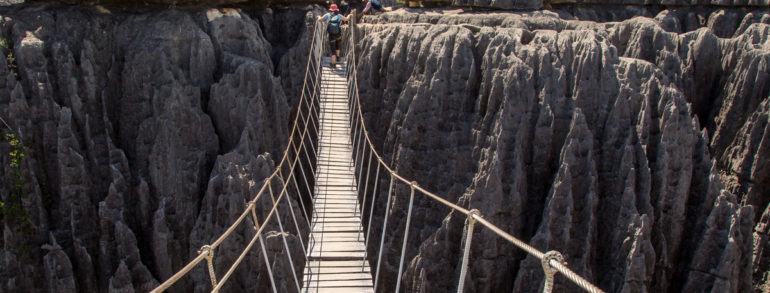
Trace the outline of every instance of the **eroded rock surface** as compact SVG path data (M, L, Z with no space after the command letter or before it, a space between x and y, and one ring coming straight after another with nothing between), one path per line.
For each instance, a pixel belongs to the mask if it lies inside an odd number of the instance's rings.
M484 14L390 13L366 20L374 24L363 26L358 78L366 118L380 151L399 173L465 207L479 209L488 220L543 251L561 251L572 269L609 292L699 292L704 291L745 292L763 288L767 275L767 228L762 212L767 205L763 150L770 79L767 68L769 26L761 10L744 14L730 11L732 25L718 25L726 12L706 14L708 21L698 25L682 24L681 19L705 14L687 8L660 12L655 19L639 17L620 22L598 23L550 12ZM417 197L408 241L406 274L396 276L409 194L408 186L396 186L390 213L379 289L390 290L400 276L408 291L443 291L456 289L464 216L450 211L423 197ZM474 233L467 287L477 291L536 292L543 278L541 263L482 227ZM385 198L378 198L373 225L380 229L385 213ZM556 289L570 291L578 289L564 278L557 278ZM376 251L380 236L370 238L370 251Z
M610 9L564 4L563 9L512 13L407 13L400 11L367 18L360 31L358 80L367 124L379 151L400 174L462 206L479 209L486 219L540 249L562 251L571 268L609 292L743 292L767 288L770 257L768 251L770 212L768 157L770 17L762 8L689 8L667 9L633 6ZM173 274L232 223L280 160L302 83L312 22L311 7L282 10L254 9L150 8L138 11L100 7L31 6L1 10L0 32L7 45L0 60L0 114L29 147L22 168L0 168L0 194L5 203L19 202L28 217L4 217L0 268L1 292L146 292ZM405 184L396 184L390 208L382 196L377 199L372 227L379 227L389 209L380 289L392 290L398 277L408 292L455 291L465 217L420 195L416 196L403 276L396 276L410 190ZM482 292L536 292L543 277L539 262L478 225L474 235L466 289ZM264 241L270 259L267 265L258 246L249 254L224 288L229 291L259 291L271 286L263 267L270 266L277 277L278 292L295 291L290 267L302 267L303 257L288 258L284 235L292 256L301 256L306 226L294 230L288 206L282 206L283 234L274 221L266 227ZM215 272L221 277L255 233L248 218L219 249L215 257ZM202 292L210 289L209 274L202 264L172 290ZM506 1L456 3L458 5L505 7ZM3 166L10 166L10 144L0 143ZM556 290L573 291L574 285L557 276ZM759 2L711 2L702 5L765 5ZM257 203L257 218L264 219L270 201ZM370 253L380 244L380 233L370 234ZM296 195L291 196L293 211L303 221ZM381 194L387 193L388 177L377 182ZM22 169L23 190L14 186ZM15 198L20 190L30 197Z
M148 292L195 257L201 246L212 242L237 218L272 171L288 140L289 106L272 58L281 56L300 36L284 37L277 52L263 34L260 17L269 14L259 11L249 14L237 9L158 9L136 12L100 7L29 6L0 11L5 58L0 59L0 114L21 137L28 149L23 164L23 199L13 198L14 169L2 168L4 203L19 201L29 216L3 217L3 242L0 292ZM255 249L228 282L228 290L249 290L269 286L260 247ZM274 220L266 229L265 241L279 285L289 291L295 290L280 231ZM217 274L222 277L255 232L249 219L223 244L215 257ZM178 292L211 290L206 265L201 265L172 289ZM308 232L294 230L285 230L292 255L303 255L299 239ZM298 16L282 25L303 33L305 11L297 9ZM257 205L257 215L263 220L272 205L267 197ZM10 144L2 140L3 166L9 165ZM289 209L280 210L283 223L291 223ZM292 265L300 268L304 258L297 257Z

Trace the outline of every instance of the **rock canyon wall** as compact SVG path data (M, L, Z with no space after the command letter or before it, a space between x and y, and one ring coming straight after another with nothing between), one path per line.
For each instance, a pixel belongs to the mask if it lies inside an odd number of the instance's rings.
M144 10L82 6L30 6L3 9L1 23L4 57L0 59L0 114L13 131L3 127L3 133L19 133L25 146L21 180L9 166L11 146L3 139L0 193L5 204L19 203L27 215L3 214L3 254L0 260L0 292L146 292L173 274L196 255L201 246L211 242L237 218L281 158L293 117L274 65L306 30L305 10L297 8L289 10L187 9L148 8ZM262 258L251 253L224 288L232 292L270 288ZM218 249L215 258L216 273L221 277L254 233L251 224L244 224ZM274 270L286 281L288 264L275 220L266 229L266 243ZM201 292L211 290L205 265L201 265L172 289L177 292ZM293 254L303 255L295 232L288 237ZM260 220L272 205L263 200L257 210ZM281 289L294 285L280 282ZM283 209L284 222L290 214Z
M713 8L613 7L548 3L553 11L463 13L401 10L366 19L359 29L359 84L367 125L379 150L399 173L465 207L480 209L488 220L542 250L562 251L572 268L609 292L748 292L767 288L770 186L768 123L770 119L770 15L755 7ZM25 212L4 212L0 266L0 292L146 292L176 272L234 221L283 155L303 78L312 20L307 12L318 7L267 8L137 7L29 3L0 9L0 42L5 58L0 58L0 115L8 124L2 134L19 134L23 148L17 148L6 138L0 144L0 197L5 204L17 203ZM408 292L441 292L455 289L464 217L424 197L416 197L404 274L396 277L409 193L409 187L396 185L389 220L380 289L392 289L400 276ZM540 263L481 227L474 234L467 290L478 292L535 292L543 279ZM258 247L228 281L225 291L269 291L270 285ZM266 247L281 293L295 290L289 266L303 267L300 258L289 264L276 222L267 227ZM215 266L221 277L255 232L246 223L216 251ZM172 289L181 292L210 290L209 276L203 264ZM285 231L292 255L303 254L299 241L308 231ZM378 197L372 231L378 231L386 214L385 197ZM558 276L556 289L569 292L577 288ZM368 250L373 253L382 237L373 232ZM263 200L257 209L260 220L272 204ZM13 165L16 148L25 154L20 166ZM382 176L377 188L386 195L389 180ZM291 223L288 210L279 210L285 223Z
M505 14L388 13L361 27L358 80L366 119L380 152L399 173L465 207L479 209L488 220L543 251L558 250L564 254L571 268L609 292L746 292L767 289L767 187L767 157L770 37L767 10L711 11L683 8L659 11L653 18L641 17L601 23L581 20L567 13L541 12ZM390 214L382 269L386 272L379 289L391 289L399 276L411 293L455 290L465 215L451 212L426 197L417 197L407 248L407 271L396 277L409 195L408 186L396 186ZM543 276L540 262L484 228L477 228L473 240L467 287L479 292L538 292ZM383 221L385 198L377 198L373 225L379 229ZM568 293L579 289L564 278L557 278L556 288ZM376 251L380 236L370 239L370 252ZM601 12L606 15L626 13L622 10ZM388 177L378 185L388 187Z

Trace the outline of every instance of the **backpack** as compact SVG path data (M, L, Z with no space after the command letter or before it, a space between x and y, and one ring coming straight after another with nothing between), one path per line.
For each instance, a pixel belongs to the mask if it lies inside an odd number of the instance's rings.
M337 15L331 16L328 22L328 24L327 31L331 34L340 34L341 32L341 27L340 27L342 20L342 16L338 14Z
M382 10L382 6L380 2L377 0L370 0L370 2L373 8L377 10Z

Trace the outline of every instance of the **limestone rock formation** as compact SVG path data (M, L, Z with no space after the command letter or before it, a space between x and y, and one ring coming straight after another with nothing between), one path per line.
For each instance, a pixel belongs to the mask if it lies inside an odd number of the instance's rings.
M366 18L359 28L359 86L367 126L378 150L398 173L464 207L479 209L486 219L541 250L559 250L574 270L609 292L744 292L766 288L770 282L770 210L767 131L770 120L770 15L761 0L697 2L715 7L664 8L684 3L619 1L612 4L648 5L604 8L593 2L546 2L557 10L517 12L394 12ZM26 155L18 167L11 167L13 147L5 137L0 146L0 197L4 204L22 206L24 213L3 213L0 258L0 292L147 292L180 268L235 221L283 155L304 75L316 7L272 8L183 8L29 4L0 9L0 117L9 124L2 131L19 135ZM392 290L399 277L406 291L438 292L456 290L465 217L417 194L403 275L397 275L410 189L397 182L390 207L382 195L375 203L372 231L378 231L385 216L389 217L379 289ZM223 289L231 291L253 291L270 287L266 266L276 275L278 292L296 291L291 268L300 268L307 230L299 196L291 189L274 197L285 202L264 229L265 262L259 240ZM539 262L479 225L474 234L466 289L481 292L538 292L543 275ZM222 277L255 234L249 217L222 244L214 257L215 273ZM201 264L171 290L203 292L211 288L207 269ZM538 1L457 1L453 5L501 8L536 8ZM266 197L255 205L257 217L262 224L274 199ZM556 290L576 290L567 280L557 276ZM378 249L382 234L370 234L369 252ZM378 194L386 194L390 177L380 177ZM280 179L266 185L277 192Z
M595 1L597 0L551 0L547 3L554 4L581 4L618 5L659 5L676 6L680 5L689 6L696 6L701 5L705 6L709 5L718 7L720 6L724 7L735 6L758 6L756 7L766 6L770 3L766 0L699 0L695 1L673 0L611 0L608 1L604 0Z
M706 290L743 292L762 287L767 267L750 269L753 255L755 265L766 265L766 230L762 224L753 230L767 202L750 203L750 190L764 190L768 180L747 180L743 175L762 170L762 142L768 77L764 59L768 52L768 26L757 11L744 15L729 11L735 25L718 26L722 13L705 14L710 20L697 26L682 25L681 17L704 15L695 9L662 11L655 19L638 17L610 24L563 18L561 13L540 12L511 14L415 14L396 12L369 19L375 24L363 26L358 78L366 118L380 151L400 174L419 179L420 185L466 207L479 209L491 222L543 251L562 251L572 269L610 292L694 292ZM439 208L434 201L418 197L408 243L420 243L407 250L407 273L397 277L399 248L404 234L406 187L396 188L386 236L380 289L391 289L396 278L402 278L409 291L444 291L456 288L464 216ZM482 227L474 235L467 287L480 291L535 292L543 275L539 262ZM385 207L375 209L374 228L381 228ZM557 279L556 288L569 291L578 289L565 279ZM727 173L724 167L742 162ZM755 192L754 200L769 200Z
M138 13L111 7L35 5L0 10L4 59L0 57L0 115L10 128L3 126L3 133L19 134L26 151L20 178L14 169L2 168L2 199L4 203L20 202L26 213L8 216L4 212L2 262L0 291L7 292L148 292L197 255L198 248L216 239L246 205L273 169L273 158L281 156L288 138L289 109L280 79L274 71L272 56L280 56L299 36L281 39L282 52L275 51L263 35L258 12L251 15L239 9L155 9ZM289 264L275 219L265 229L270 261L285 288L294 289L289 267L301 267L302 257ZM217 258L217 272L223 275L244 245L240 240L253 234L253 224L243 224L237 238L223 244L227 251ZM268 283L265 276L256 284L251 273L266 265L252 253L254 257L244 264L231 284L232 288L256 288ZM175 291L210 291L209 277L202 267L171 289ZM303 255L298 238L308 232L295 230L285 230L292 255ZM1 145L3 166L9 165L11 146L5 138ZM304 11L299 11L300 19L283 25L298 31L304 23ZM260 216L273 205L262 201L256 209ZM289 210L280 210L283 223L290 223ZM285 198L297 201L293 190ZM16 181L22 189L11 188Z

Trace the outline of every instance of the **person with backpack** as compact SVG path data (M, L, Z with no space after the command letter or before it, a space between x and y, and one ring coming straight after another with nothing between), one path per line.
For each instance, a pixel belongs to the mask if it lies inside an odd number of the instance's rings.
M327 31L329 35L329 42L330 48L332 55L331 67L335 67L337 58L340 54L339 44L342 37L342 33L341 26L343 22L349 20L349 16L344 16L339 13L339 9L336 4L331 4L329 8L330 12L319 17L318 20L327 20Z

